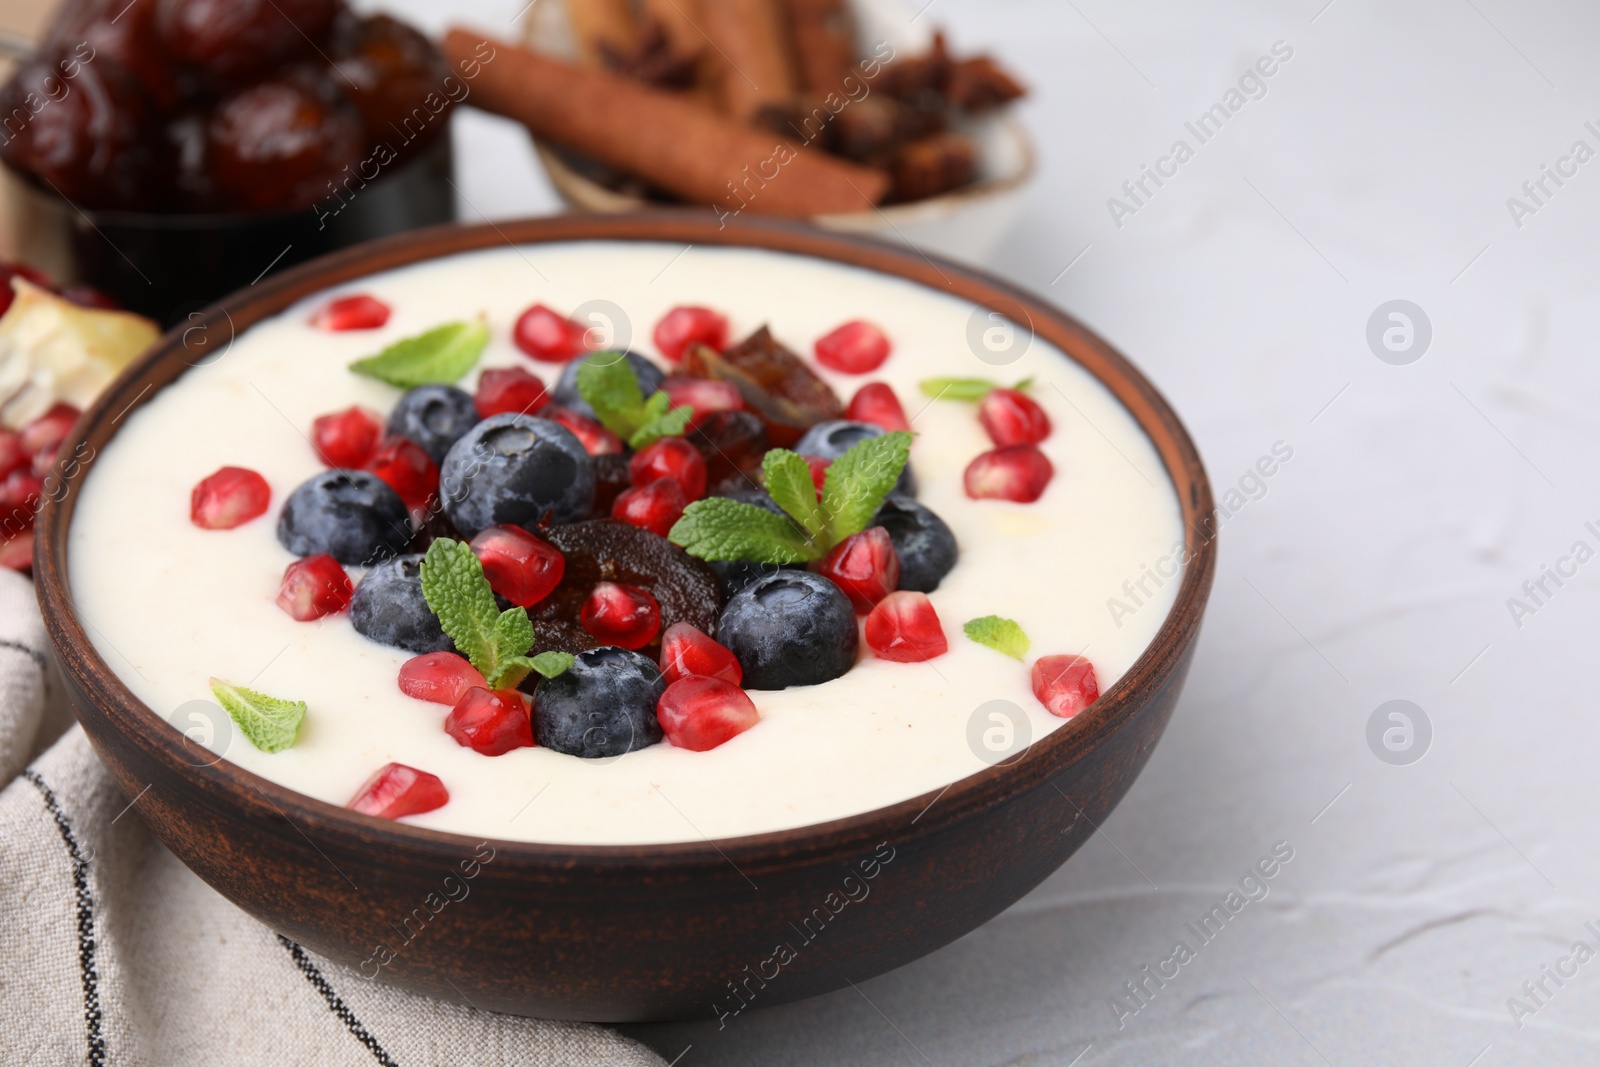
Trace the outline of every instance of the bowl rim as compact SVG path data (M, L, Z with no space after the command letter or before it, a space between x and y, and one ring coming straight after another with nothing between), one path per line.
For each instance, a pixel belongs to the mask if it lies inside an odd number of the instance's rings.
M102 449L123 417L181 375L187 338L199 331L244 329L315 293L343 286L369 275L428 260L497 247L581 241L684 243L753 248L814 258L894 276L1001 311L1064 351L1116 397L1151 441L1179 500L1187 559L1173 604L1148 647L1120 679L1073 722L1031 743L1022 758L976 772L916 797L838 819L754 835L650 844L561 844L477 837L366 816L287 788L224 759L197 768L184 753L179 730L133 694L93 646L72 602L67 563L67 534L77 497L76 484L93 465L93 455L62 481L65 491L48 493L36 525L35 580L45 625L62 670L79 694L112 723L123 740L238 812L263 819L285 818L304 835L350 850L379 846L394 860L450 863L482 840L492 844L500 870L694 871L730 864L743 871L870 850L892 830L899 841L934 834L1044 784L1124 725L1179 670L1196 637L1215 568L1216 541L1211 488L1198 451L1176 415L1150 382L1117 351L1067 314L1020 288L981 271L872 239L833 233L788 220L741 220L722 226L696 212L670 210L624 215L569 215L466 226L443 225L353 246L280 273L191 315L190 324L171 329L98 396L61 446L64 457L97 440Z

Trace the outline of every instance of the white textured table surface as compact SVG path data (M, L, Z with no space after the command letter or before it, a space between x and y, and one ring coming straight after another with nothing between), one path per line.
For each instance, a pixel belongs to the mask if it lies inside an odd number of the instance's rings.
M1219 492L1244 487L1224 528L1220 568L1193 674L1169 732L1125 802L1065 868L999 919L928 958L830 997L707 1023L631 1029L680 1064L1439 1064L1448 1066L1600 1062L1600 888L1596 622L1600 517L1597 259L1600 153L1600 7L1479 0L1114 3L1110 0L934 0L923 18L948 25L961 49L993 48L1034 87L1025 113L1044 154L1027 224L1009 237L995 270L1056 300L1124 349L1163 389L1196 436ZM547 212L556 206L517 130L468 114L460 125L466 218ZM1390 299L1412 300L1431 321L1432 344L1409 366L1380 362L1366 340L1368 317ZM1368 718L1391 699L1414 701L1433 727L1425 758L1405 766L1382 762L1367 743ZM1208 944L1187 930L1279 841L1294 857ZM1206 144L1186 129L1281 40L1294 53ZM1166 960L1181 939L1195 955L1135 1013L1123 985ZM1138 204L1120 190L1183 139L1194 154ZM522 3L464 4L473 21L492 29ZM1268 480L1249 472L1280 441L1294 453ZM1532 200L1521 188L1547 165L1569 173ZM1577 575L1532 588L1547 564ZM1136 210L1114 222L1109 196ZM445 14L413 11L433 27Z

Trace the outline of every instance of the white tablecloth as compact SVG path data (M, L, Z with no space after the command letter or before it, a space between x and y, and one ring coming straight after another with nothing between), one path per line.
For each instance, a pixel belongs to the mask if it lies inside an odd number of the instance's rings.
M1600 153L1600 75L1592 59L1600 8L1574 3L1467 0L1116 3L1111 0L934 0L922 17L948 25L961 48L993 48L1034 87L1024 111L1044 157L1027 224L1010 236L994 268L1076 313L1139 362L1189 423L1219 491L1240 488L1223 531L1220 569L1194 671L1171 729L1126 801L1064 869L999 919L923 961L825 998L716 1021L631 1030L681 1064L1434 1064L1595 1063L1600 1056L1600 966L1573 944L1600 952L1600 856L1592 845L1600 801L1593 706L1598 562L1576 562L1600 550L1597 276L1600 162L1574 158L1575 141ZM553 209L518 130L463 115L465 218ZM1380 361L1367 341L1369 317L1396 298L1420 306L1432 328L1427 352L1406 366ZM1381 703L1413 701L1432 727L1425 757L1404 766L1380 760L1368 742L1368 722ZM1188 931L1279 841L1294 858L1207 943ZM1203 143L1189 129L1280 41L1290 51ZM522 5L473 0L464 13L491 29ZM1131 198L1121 187L1147 165L1177 173ZM1269 479L1250 474L1279 441L1294 453ZM1124 985L1138 979L1147 993L1136 1013ZM1160 164L1182 138L1193 157ZM1547 565L1576 575L1536 585ZM1158 988L1139 968L1176 975ZM1194 958L1168 964L1181 940Z

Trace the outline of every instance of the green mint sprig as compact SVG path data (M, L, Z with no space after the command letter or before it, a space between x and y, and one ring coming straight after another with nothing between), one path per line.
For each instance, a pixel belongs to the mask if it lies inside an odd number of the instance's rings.
M624 440L632 450L642 449L662 437L683 435L693 414L691 407L672 408L670 398L663 392L658 391L645 399L636 375L621 352L601 352L585 357L577 373L577 388L580 395L594 410L601 424Z
M425 599L447 633L494 690L517 685L532 671L551 678L571 667L572 657L564 653L547 652L531 657L527 655L536 638L525 608L518 606L500 612L480 561L465 542L440 537L430 544L421 567L421 582Z
M990 615L971 620L964 625L963 630L970 639L1018 660L1022 661L1032 643L1018 623L1011 619Z
M356 361L349 366L353 372L405 389L432 383L455 383L474 367L490 337L486 323L482 319L470 322L453 322L436 327L421 334L394 342L376 355Z
M294 745L307 710L305 702L281 700L247 688L232 685L216 678L210 678L209 685L214 696L247 739L259 750L271 754L283 751Z
M751 504L715 497L691 503L669 533L669 539L691 555L708 560L735 560L776 564L804 563L819 559L844 539L869 527L908 461L912 434L901 430L861 441L829 465L820 500L804 459L792 451L776 449L765 454L763 468L768 493L785 514L781 515Z
M923 394L929 398L970 402L979 402L994 389L1005 387L998 383L987 379L971 378L933 378L920 381L919 387ZM1020 392L1025 392L1032 386L1033 380L1030 376L1009 387Z

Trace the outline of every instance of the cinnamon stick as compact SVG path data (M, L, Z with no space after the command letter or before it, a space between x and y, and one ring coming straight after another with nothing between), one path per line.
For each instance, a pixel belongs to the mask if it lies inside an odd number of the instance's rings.
M787 103L796 93L798 86L786 36L786 26L774 0L700 0L701 27L715 47L715 51L724 62L721 69L723 102L727 112L736 118L749 121L766 105Z
M801 86L810 94L820 97L840 90L845 78L850 74L855 57L855 27L845 0L780 0L785 6Z
M682 96L645 87L608 71L579 67L476 32L453 27L443 40L443 52L457 70L472 71L472 103L481 108L523 122L534 134L632 174L691 203L714 205L721 214L747 211L760 214L802 216L860 211L876 205L888 191L889 179L884 172L848 163L708 112Z

